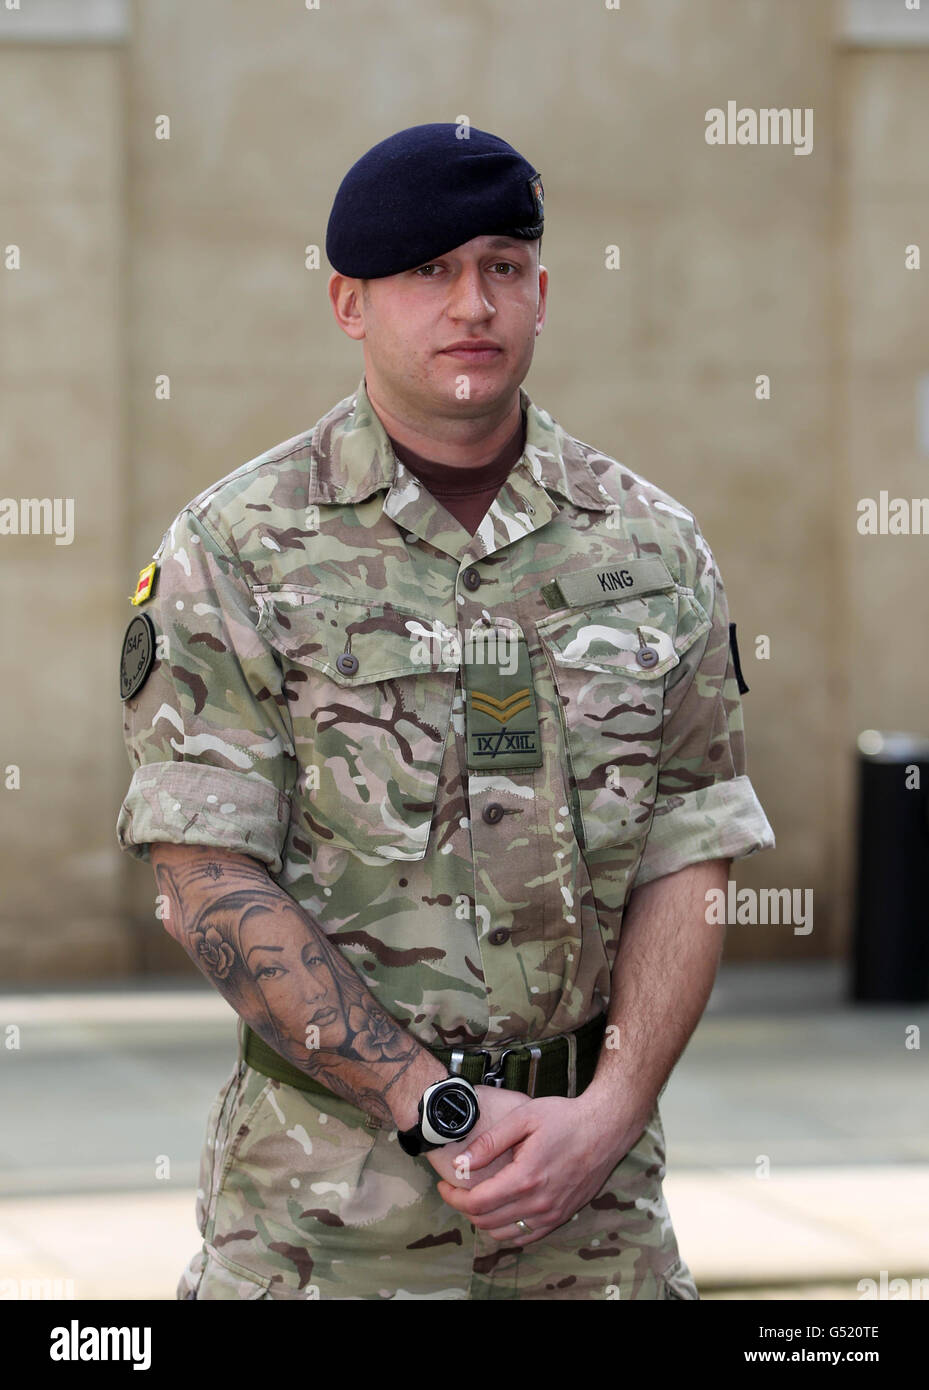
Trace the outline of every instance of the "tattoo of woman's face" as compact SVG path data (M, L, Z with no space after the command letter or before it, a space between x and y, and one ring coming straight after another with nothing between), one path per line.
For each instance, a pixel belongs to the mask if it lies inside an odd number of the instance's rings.
M369 1062L394 1062L408 1059L415 1048L413 1041L378 1005L347 962L342 961L337 946L329 947L317 926L316 932L301 909L278 892L255 885L228 893L207 905L187 931L189 946L204 973L215 982L233 1006L250 1020L260 1012L272 1027L274 1049L302 1066L317 1055L324 1067L326 1052Z
M297 910L282 906L279 899L272 905L257 904L243 914L239 935L246 968L264 998L269 1013L274 1018L286 1041L302 1059L314 1051L339 1052L348 1040L349 1034L341 992L321 948Z

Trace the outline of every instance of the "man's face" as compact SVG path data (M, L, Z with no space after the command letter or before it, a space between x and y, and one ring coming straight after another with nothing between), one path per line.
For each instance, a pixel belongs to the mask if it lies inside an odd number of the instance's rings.
M329 288L340 325L350 336L363 341L366 381L376 395L399 413L422 417L431 415L477 417L508 404L529 370L537 334L544 322L548 274L539 262L539 243L494 236L479 236L434 260L398 274L368 281L362 293L362 282L333 274ZM457 348L461 342L477 346Z

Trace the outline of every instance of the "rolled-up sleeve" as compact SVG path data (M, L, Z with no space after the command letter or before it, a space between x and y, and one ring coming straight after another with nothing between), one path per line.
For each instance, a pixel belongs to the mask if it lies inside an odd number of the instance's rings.
M147 859L151 842L207 845L247 854L265 863L271 873L280 873L296 770L293 734L280 668L269 644L257 630L258 610L249 586L232 554L206 519L187 509L177 518L156 555L159 564L154 598L141 610L149 615L155 628L156 662L137 695L124 702L124 739L134 772L116 824L119 847L138 858Z
M667 689L654 814L632 888L675 872L691 864L719 858L740 859L775 845L773 832L746 772L742 703L729 639L729 615L725 588L711 552L697 530L698 557L693 597L710 619L709 629L685 652Z

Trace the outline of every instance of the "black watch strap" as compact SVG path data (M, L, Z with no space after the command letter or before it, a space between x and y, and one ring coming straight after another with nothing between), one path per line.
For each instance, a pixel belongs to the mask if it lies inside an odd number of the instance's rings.
M417 1156L428 1151L433 1150L442 1146L427 1141L423 1135L421 1122L417 1121L416 1125L405 1131L398 1131L398 1141L401 1147L408 1155Z

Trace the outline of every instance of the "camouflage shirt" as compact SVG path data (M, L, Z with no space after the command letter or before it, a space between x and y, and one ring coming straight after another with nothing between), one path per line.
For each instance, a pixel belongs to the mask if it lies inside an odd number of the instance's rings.
M360 386L309 430L240 467L185 507L161 541L154 594L143 609L153 620L160 656L136 695L124 703L126 744L135 771L117 823L120 847L144 859L153 840L214 846L251 855L326 929L385 1009L426 1045L475 1045L551 1037L577 1027L605 1009L626 900L634 887L703 860L744 857L775 843L746 772L741 701L730 648L727 600L718 569L693 516L670 496L565 430L519 390L527 421L525 449L472 537L396 458L361 379Z

